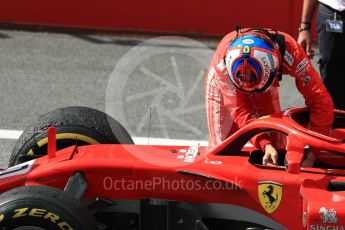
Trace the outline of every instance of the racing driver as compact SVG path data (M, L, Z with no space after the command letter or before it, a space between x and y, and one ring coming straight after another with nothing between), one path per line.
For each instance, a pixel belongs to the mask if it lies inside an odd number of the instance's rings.
M267 29L241 29L237 27L235 31L228 34L223 38L218 46L206 76L206 103L209 133L209 147L213 148L251 120L251 119L281 111L278 89L282 74L289 75L294 78L297 89L303 96L310 113L310 121L309 128L314 131L328 136L333 120L333 102L318 73L314 68L302 47L289 35L283 32ZM262 164L272 164L277 165L278 154L276 150L284 140L277 135L269 135L272 133L263 133L252 138L251 142L264 152ZM301 164L305 167L312 167L316 157L311 151Z

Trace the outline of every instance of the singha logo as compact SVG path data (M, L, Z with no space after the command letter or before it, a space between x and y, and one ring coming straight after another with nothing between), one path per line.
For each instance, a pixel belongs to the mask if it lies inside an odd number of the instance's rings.
M321 207L319 211L319 213L323 223L337 223L337 221L336 210L334 209L328 209L328 211L325 207Z

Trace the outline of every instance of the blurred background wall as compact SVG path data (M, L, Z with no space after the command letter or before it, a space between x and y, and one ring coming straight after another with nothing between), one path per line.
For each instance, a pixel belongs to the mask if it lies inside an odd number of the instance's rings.
M2 0L0 11L0 23L7 24L62 27L67 28L80 28L115 31L122 31L172 33L203 35L221 36L233 30L238 23L243 27L269 27L287 32L296 37L301 15L302 0L249 0L245 1L223 0L136 0L132 1L120 0L17 0Z

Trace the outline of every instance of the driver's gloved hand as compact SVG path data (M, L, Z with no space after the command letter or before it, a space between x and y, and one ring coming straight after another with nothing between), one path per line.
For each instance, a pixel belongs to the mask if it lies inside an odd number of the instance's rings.
M264 150L265 153L263 157L263 161L262 164L265 165L277 165L278 163L278 154L275 148L274 148L270 143L265 145Z

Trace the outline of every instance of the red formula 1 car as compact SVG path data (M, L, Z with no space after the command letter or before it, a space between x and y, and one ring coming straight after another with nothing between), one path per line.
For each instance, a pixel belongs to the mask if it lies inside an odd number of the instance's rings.
M0 229L56 229L95 230L118 229L165 230L284 229L340 230L345 228L345 147L344 140L345 112L335 111L335 119L331 136L324 136L306 129L309 115L307 110L302 108L287 110L282 114L256 119L230 137L215 149L207 152L205 147L195 146L146 146L134 145L128 133L115 120L96 110L78 107L68 107L49 113L40 118L38 122L24 131L13 150L10 161L10 167L0 172ZM279 151L279 166L265 166L261 164L263 153L251 146L245 145L253 136L262 132L279 132L287 138L287 147ZM300 163L304 155L311 147L319 149L317 164L312 168L301 168ZM110 125L116 131L114 136L110 129Z

